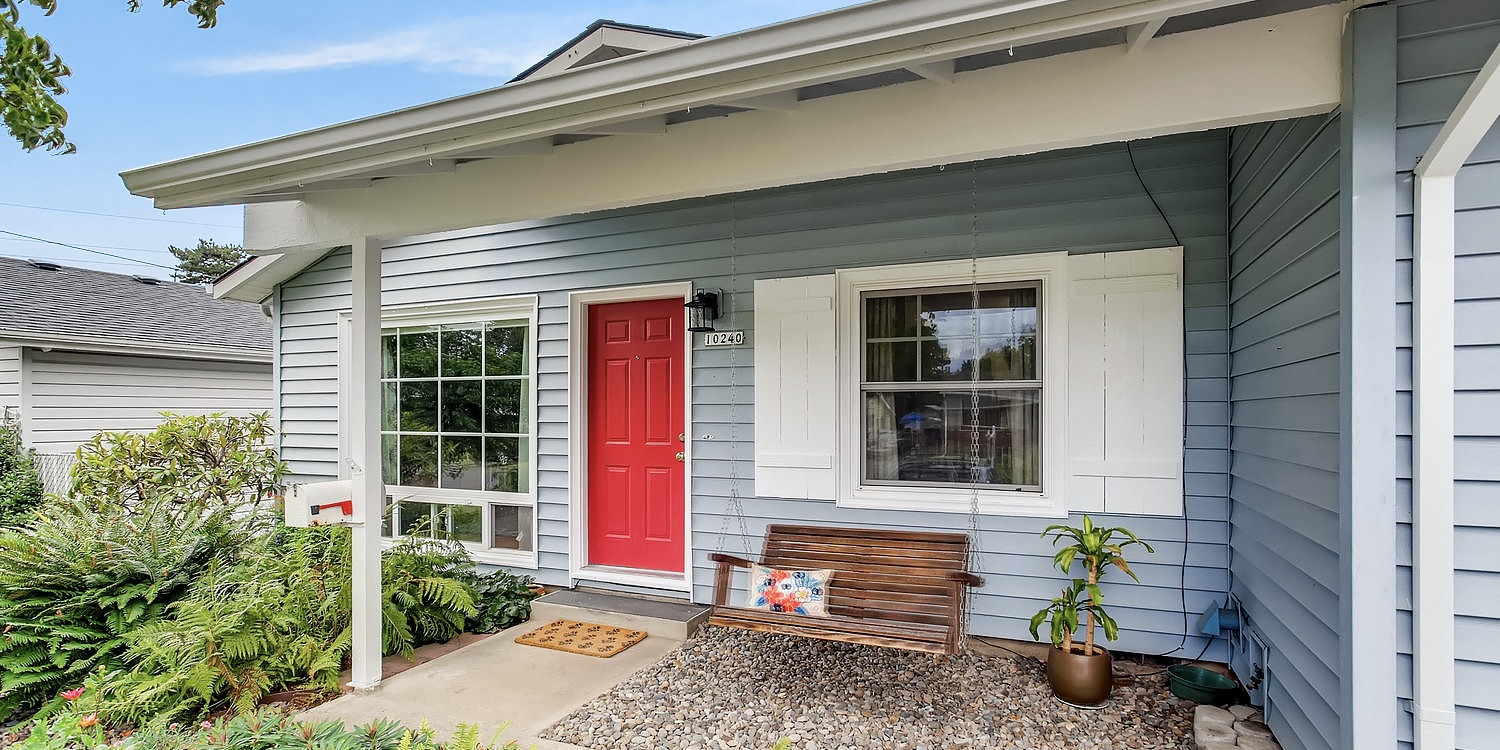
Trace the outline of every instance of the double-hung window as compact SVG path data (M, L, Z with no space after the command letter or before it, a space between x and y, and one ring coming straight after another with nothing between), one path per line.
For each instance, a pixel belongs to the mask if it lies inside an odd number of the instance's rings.
M380 367L382 471L389 494L383 536L423 535L447 537L467 544L482 561L534 566L535 338L533 300L385 311L381 340Z
M1038 364L1039 345L1038 284L1025 282L1011 284L866 292L863 298L863 376L859 385L864 439L862 482L872 485L965 486L1035 491L1041 488L1041 405L1043 385Z
M1056 513L1059 507L1066 383L1062 380L1067 347L1065 297L1066 255L1045 254L839 271L840 341L842 443L839 502L857 507L965 511L977 500L986 511Z
M755 281L755 486L758 496L835 501L842 506L883 510L1002 514L1060 517L1071 511L1180 515L1184 493L1184 300L1182 248L1174 247L1072 255L1056 252L846 269L823 275L764 279Z

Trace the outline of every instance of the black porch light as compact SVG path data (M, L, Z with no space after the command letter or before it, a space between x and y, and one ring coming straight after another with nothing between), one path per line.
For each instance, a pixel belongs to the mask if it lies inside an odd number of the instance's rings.
M709 332L714 331L713 321L719 318L719 292L704 290L696 290L690 300L685 303L687 330L694 332Z

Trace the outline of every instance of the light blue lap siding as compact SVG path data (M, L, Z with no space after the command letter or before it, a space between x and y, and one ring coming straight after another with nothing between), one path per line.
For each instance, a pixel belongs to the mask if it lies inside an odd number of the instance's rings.
M1081 253L1174 245L1172 235L1138 181L1125 149L1119 144L980 163L911 171L414 238L392 243L384 251L384 303L393 304L539 294L538 579L555 585L568 583L568 291L682 280L732 291L725 328L747 330L753 343L753 280L830 272L837 268L968 257L972 242L984 256L1062 250ZM1118 646L1125 651L1199 653L1206 641L1182 634L1190 619L1227 591L1227 344L1226 133L1214 132L1143 141L1134 148L1141 172L1186 248L1186 504L1190 518L1105 516L1098 521L1130 527L1157 546L1156 555L1138 555L1139 585L1107 585L1123 634ZM965 515L851 510L829 503L753 498L753 351L738 348L733 373L726 349L699 349L693 356L691 434L716 436L693 444L694 599L709 599L712 573L706 560L727 524L726 548L757 547L764 526L773 520L964 531ZM335 471L336 311L349 306L348 258L338 251L282 286L284 444L289 462L298 474L327 475ZM980 524L981 572L990 582L974 599L974 632L1025 639L1027 618L1060 589L1047 544L1037 537L1047 520L986 516ZM735 490L745 497L747 539L724 510ZM1207 658L1225 658L1216 645Z
M1500 735L1500 569L1493 551L1500 545L1500 389L1500 241L1500 128L1483 140L1457 178L1456 301L1456 403L1455 482L1456 649L1457 745L1463 749L1494 748ZM1398 562L1400 569L1399 654L1401 697L1412 698L1411 584L1411 336L1412 170L1500 40L1500 4L1489 0L1402 1L1397 7L1397 191L1400 214L1396 223L1398 261L1396 311L1400 335L1397 372L1399 453L1395 467L1400 516ZM1413 739L1410 715L1402 723L1403 741Z
M1235 593L1245 605L1247 617L1273 653L1267 696L1269 723L1286 748L1332 748L1338 745L1339 571L1339 234L1340 134L1336 115L1242 127L1231 131L1229 291L1231 428L1230 432L1231 564Z

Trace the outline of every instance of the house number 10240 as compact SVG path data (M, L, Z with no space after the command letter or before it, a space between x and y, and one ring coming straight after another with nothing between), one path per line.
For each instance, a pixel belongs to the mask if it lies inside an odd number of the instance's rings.
M728 346L734 346L743 345L745 340L744 331L735 330L737 331L719 331L705 332L703 342L705 347Z

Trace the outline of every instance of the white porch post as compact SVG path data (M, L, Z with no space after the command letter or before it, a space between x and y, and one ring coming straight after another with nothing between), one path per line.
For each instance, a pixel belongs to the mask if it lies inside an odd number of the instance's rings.
M381 325L381 248L377 239L366 237L352 243L353 268L351 334L352 348L349 401L352 492L356 517L360 522L352 526L352 687L358 690L371 690L381 683L381 616L380 523L384 500L380 440L379 348Z
M1456 181L1460 168L1500 117L1500 48L1496 49L1415 169L1414 222L1414 336L1413 389L1414 395L1413 532L1414 598L1413 605L1415 746L1420 750L1451 750L1455 745L1455 625L1454 556L1455 323Z

